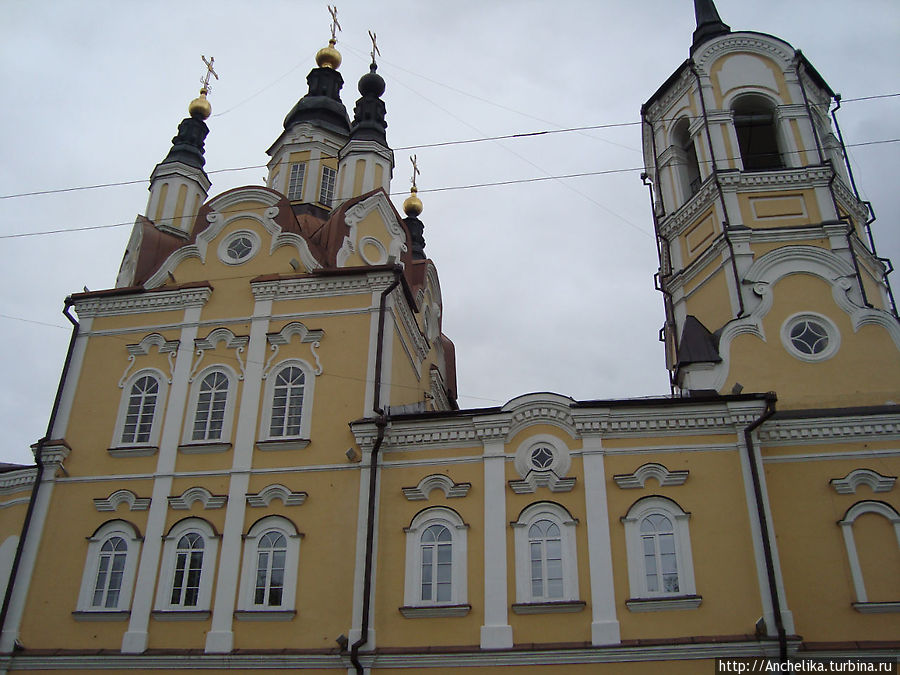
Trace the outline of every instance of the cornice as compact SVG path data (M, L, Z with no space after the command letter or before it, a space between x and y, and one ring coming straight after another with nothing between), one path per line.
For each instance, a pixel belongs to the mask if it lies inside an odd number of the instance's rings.
M211 295L212 288L208 286L185 288L169 291L158 291L86 298L73 298L75 308L79 318L91 318L101 316L112 316L167 311L204 306Z
M3 495L18 492L26 488L30 488L34 483L37 473L37 467L26 467L26 468L10 471L0 474L0 495Z
M392 294L394 301L392 306L398 308L398 316L403 327L413 344L414 352L417 359L417 367L421 366L422 362L427 356L429 347L426 338L422 333L415 319L411 308L399 290L395 290Z
M798 419L776 419L767 421L758 431L760 441L765 445L772 446L822 444L822 442L847 441L866 439L885 441L900 440L900 413L884 415L862 415L806 418Z
M698 216L714 204L718 192L715 181L707 178L701 185L697 193L692 196L687 202L674 213L660 221L660 234L665 238L670 239L682 233L686 227L693 223Z
M646 116L649 122L658 122L660 117L665 117L670 108L688 92L694 82L694 77L690 70L685 68L680 77L672 84L667 92L660 98L653 102L649 108Z
M735 192L739 190L750 189L756 191L777 190L800 185L805 187L826 186L834 173L830 166L809 166L811 167L794 168L775 171L744 172L738 171L727 171L718 173L718 178L724 192Z
M298 278L251 281L251 289L255 300L291 300L318 297L329 297L360 294L367 292L379 292L388 286L393 280L393 271L376 272L350 276L313 276Z
M709 42L694 57L697 67L707 75L711 64L721 56L730 52L750 52L776 59L785 71L789 68L794 56L794 52L788 44L772 36L754 33L729 33L729 34Z

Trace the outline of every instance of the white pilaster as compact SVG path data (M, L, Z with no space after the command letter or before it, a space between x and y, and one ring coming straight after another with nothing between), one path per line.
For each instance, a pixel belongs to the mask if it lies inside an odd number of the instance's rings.
M55 482L56 475L68 453L68 449L64 446L44 447L45 454L40 486L34 503L31 522L24 544L3 631L0 635L0 653L12 653L17 639L32 577Z
M507 572L507 528L504 442L502 438L484 439L484 623L481 627L480 642L481 649L504 649L513 647L512 629L508 621Z
M602 444L600 436L586 435L583 440L583 456L585 480L585 491L592 615L591 633L593 645L611 645L620 643L620 630L616 610L605 472Z
M182 429L185 404L189 387L188 381L193 360L194 347L202 305L186 307L172 381L167 400L162 434L147 526L144 538L128 629L122 639L122 653L141 653L147 649L149 638L149 623L157 580L159 561L172 481Z
M240 578L240 566L247 493L258 419L263 366L266 360L267 333L271 314L272 300L256 300L252 319L242 397L239 405L233 454L233 462L222 542L210 630L207 635L205 649L206 653L227 653L233 650L233 619Z

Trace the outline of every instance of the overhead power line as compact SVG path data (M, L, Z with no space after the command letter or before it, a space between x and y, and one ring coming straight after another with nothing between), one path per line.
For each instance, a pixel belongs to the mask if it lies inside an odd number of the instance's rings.
M642 125L640 121L596 124L554 129L545 129L536 131L429 143L425 143L394 148L395 151L403 151L472 144L505 140L517 140L555 134L576 133L587 131L635 126ZM0 195L0 200L109 188L147 183L148 178L116 181L89 185L40 190ZM267 164L260 164L235 167L231 167L207 171L208 175L266 168ZM900 92L843 99L843 103L900 97ZM895 140L885 140L851 144L847 144L846 147L854 147L884 143L895 142ZM332 156L322 156L326 158L335 158Z

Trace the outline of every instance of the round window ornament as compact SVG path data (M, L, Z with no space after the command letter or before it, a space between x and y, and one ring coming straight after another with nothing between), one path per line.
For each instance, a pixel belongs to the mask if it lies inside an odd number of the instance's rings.
M840 334L836 326L827 318L821 315L813 313L800 313L789 317L784 323L781 330L781 339L786 349L794 357L807 362L816 362L829 359L836 353L840 345Z
M239 231L233 233L224 239L219 247L219 258L227 264L236 265L246 262L256 255L259 249L260 244L259 239L255 233L248 231Z
M533 449L531 453L531 462L535 469L542 470L549 470L553 464L554 454L552 450L545 446L540 446Z

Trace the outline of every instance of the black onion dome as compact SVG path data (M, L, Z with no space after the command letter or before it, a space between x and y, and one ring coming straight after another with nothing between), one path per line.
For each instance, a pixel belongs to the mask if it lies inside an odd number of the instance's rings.
M350 129L349 117L340 97L340 91L343 85L343 78L337 70L327 67L313 68L307 77L309 92L300 99L284 120L284 128L289 129L300 122L309 122L344 135L348 134Z
M198 117L190 117L185 119L178 125L178 133L172 140L172 147L162 163L179 162L200 169L205 165L204 148L205 139L209 132L209 128L203 120Z
M361 77L358 86L361 97L356 103L354 110L354 119L350 131L351 139L364 140L374 140L386 146L386 107L380 96L385 92L385 83L382 77L376 73L377 67L374 61L370 66L370 72Z

